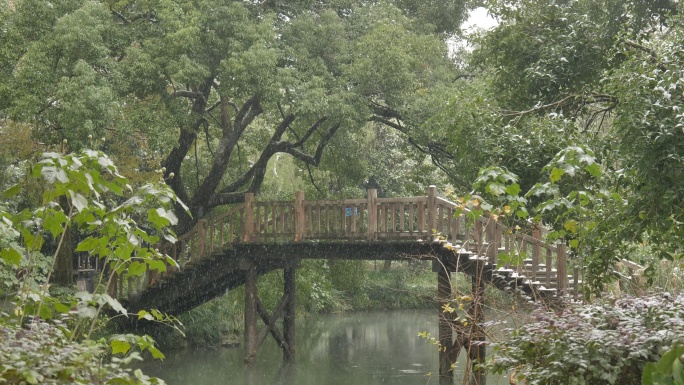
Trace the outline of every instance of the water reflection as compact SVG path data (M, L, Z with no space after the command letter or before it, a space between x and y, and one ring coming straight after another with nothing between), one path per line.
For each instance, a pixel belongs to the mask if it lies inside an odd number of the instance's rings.
M269 338L259 350L256 363L249 365L243 365L243 352L241 348L221 349L214 351L191 351L169 352L166 362L149 364L144 368L147 374L159 376L172 385L244 385L344 385L391 384L395 385L446 384L438 379L438 352L436 347L418 336L418 332L425 331L436 337L437 331L436 315L434 311L391 311L318 316L297 321L297 358L295 364L283 364L282 353L273 340ZM502 380L492 378L488 380L488 385L505 384ZM462 366L456 368L457 375L463 372ZM465 358L464 351L460 357L464 364Z

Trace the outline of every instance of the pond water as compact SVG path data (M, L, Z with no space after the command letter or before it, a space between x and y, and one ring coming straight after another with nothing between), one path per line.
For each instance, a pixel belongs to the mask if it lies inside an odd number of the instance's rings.
M243 347L211 350L187 350L168 353L165 361L147 362L143 369L146 374L163 378L169 385L270 385L274 384L291 385L348 385L390 384L397 385L438 384L438 348L421 337L417 333L424 331L437 337L437 316L435 311L420 311L403 310L399 311L367 312L313 316L297 320L296 365L283 365L281 351L270 336L259 350L256 363L248 366L243 364ZM456 370L456 383L460 384L465 362L465 352L461 352ZM490 376L487 385L508 384L506 379Z

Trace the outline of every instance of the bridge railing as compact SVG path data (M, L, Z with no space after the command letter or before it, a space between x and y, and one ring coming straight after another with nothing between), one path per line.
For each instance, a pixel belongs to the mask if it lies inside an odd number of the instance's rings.
M497 264L500 253L512 253L526 258L526 264L508 264L506 267L549 288L555 288L559 295L578 294L579 283L578 270L574 269L572 277L568 279L567 253L563 244L552 245L542 241L539 228L534 228L532 235L513 231L488 215L483 215L470 225L466 218L468 212L455 203L437 196L436 187L430 186L426 196L399 198L377 198L377 190L368 190L366 198L338 200L304 200L304 192L296 192L294 201L257 202L253 193L247 193L243 204L235 205L219 215L200 220L192 230L180 236L175 244L165 244L159 249L176 260L181 268L229 249L236 243L256 243L265 242L280 243L310 241L348 241L430 240L434 237L443 237L457 247L461 247L487 258L488 263ZM121 282L117 289L119 298L139 295L146 287L175 272L174 268L170 268L162 275L150 273L139 282Z
M442 198L435 197L432 214L428 213L429 226L452 243L471 251L478 255L487 257L487 262L497 266L500 254L507 254L510 261L501 266L518 274L549 289L555 289L557 294L561 296L570 295L577 298L581 295L580 290L581 285L578 266L572 267L572 274L568 273L568 259L566 247L563 243L549 244L542 239L540 226L531 224L531 234L515 231L488 215L482 215L469 226L467 218L468 209L462 208L457 204ZM432 194L428 192L428 202ZM454 214L460 210L459 216Z

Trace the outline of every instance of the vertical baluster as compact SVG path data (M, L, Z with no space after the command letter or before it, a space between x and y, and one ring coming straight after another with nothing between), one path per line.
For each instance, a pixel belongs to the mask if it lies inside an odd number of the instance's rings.
M325 231L326 235L330 236L330 207L326 202L325 207Z
M288 231L291 231L289 227L290 227L288 221L286 221L286 210L290 209L289 208L289 205L283 205L280 218L281 222L282 232L284 234L288 233ZM287 217L289 218L290 217L289 212L288 213Z
M214 251L215 231L215 221L211 221L210 224L210 239L209 252L211 255Z
M406 232L405 225L405 202L404 204L403 202L399 204L399 222L400 220L399 227L399 231L402 232Z
M219 243L220 241L219 248L222 249L223 249L225 244L224 232L224 228L226 224L226 219L229 219L230 217L231 216L227 216L227 217L222 220L221 220L220 224L219 233Z
M445 232L444 227L444 216L443 218L444 213L443 206L440 204L437 209L437 232L441 235L446 237L449 234Z
M417 227L419 233L422 238L426 235L425 224L426 226L425 219L425 201L421 201L417 203Z
M357 216L358 207L356 204L352 204L354 205L351 205L351 214L350 231L353 237L356 233L356 214Z
M396 205L393 203L391 203L388 208L389 214L389 231L392 232L396 232L396 222L395 211Z

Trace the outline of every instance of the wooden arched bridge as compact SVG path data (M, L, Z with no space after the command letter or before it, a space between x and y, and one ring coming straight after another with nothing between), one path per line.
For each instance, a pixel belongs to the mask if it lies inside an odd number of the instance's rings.
M578 298L581 283L576 269L569 269L565 246L561 244L549 244L543 241L539 229L531 227L529 233L515 232L487 215L469 223L459 205L438 196L436 187L430 186L426 196L399 198L377 198L377 190L368 190L366 199L326 200L305 200L304 193L296 192L294 201L256 201L252 193L246 194L244 203L232 207L219 215L199 221L193 230L180 236L175 244L163 245L162 251L173 257L181 267L159 275L149 274L138 282L117 278L108 290L133 310L154 308L171 314L179 314L245 284L245 349L247 362L253 360L262 341L271 333L283 350L286 358L294 358L294 332L295 272L302 259L402 260L411 259L432 260L438 283L437 300L440 313L440 356L440 374L449 375L464 340L452 337L453 316L445 312L445 305L450 301L452 290L450 272L461 271L473 277L473 304L469 312L475 324L484 321L481 297L485 282L535 300L546 298ZM261 303L256 288L258 276L276 269L284 269L284 296L271 314ZM523 264L512 266L497 266L499 254L514 251L526 257ZM475 362L484 357L484 346L475 344L482 347L468 350ZM263 318L265 328L258 334L257 317ZM276 320L283 315L282 333L276 325Z

